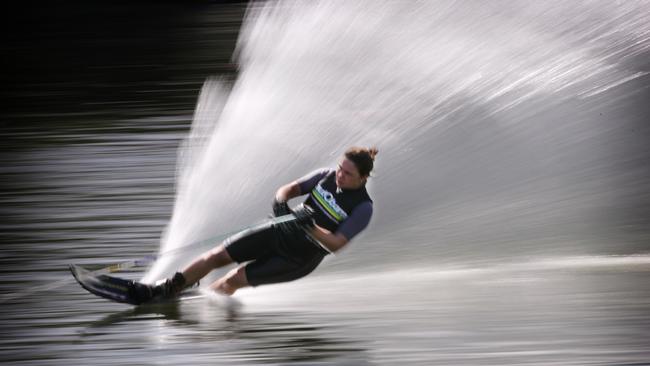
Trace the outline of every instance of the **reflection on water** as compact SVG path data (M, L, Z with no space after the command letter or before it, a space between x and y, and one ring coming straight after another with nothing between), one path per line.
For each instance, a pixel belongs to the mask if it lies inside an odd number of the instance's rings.
M557 364L633 364L647 358L650 344L647 337L650 290L638 287L650 272L650 258L634 258L635 266L621 265L619 258L606 265L594 263L576 267L561 262L551 266L546 262L497 267L453 268L425 271L404 270L357 277L318 275L301 282L266 287L242 292L239 297L246 305L233 313L203 298L174 303L147 305L133 308L99 299L76 287L42 297L42 301L24 302L21 307L7 307L3 315L2 356L6 362L48 360L48 364L146 364L219 363L228 364L389 365L404 363L417 365L508 364L526 365ZM595 258L602 263L608 258Z
M344 325L327 324L321 323L308 314L259 312L251 313L225 310L205 302L205 298L178 303L147 305L111 314L89 324L79 331L80 341L91 344L100 341L115 342L124 335L122 327L139 328L138 333L164 324L165 336L155 336L151 339L157 346L168 350L179 347L173 354L180 358L179 353L200 359L202 363L211 359L248 362L261 361L268 363L305 362L318 362L327 361L336 364L362 360L364 349L357 340L346 338ZM237 346L215 351L229 343ZM134 357L138 357L138 351L134 352Z

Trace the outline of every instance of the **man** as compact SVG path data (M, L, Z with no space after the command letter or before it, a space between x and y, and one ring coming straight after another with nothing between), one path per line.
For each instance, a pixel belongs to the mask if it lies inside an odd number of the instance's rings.
M229 238L216 248L205 253L195 260L181 272L177 272L172 278L150 285L132 282L130 288L131 296L139 302L146 302L155 297L173 297L184 288L197 282L211 271L235 262L240 265L213 283L209 288L222 294L231 295L240 288L295 280L312 272L327 254L338 251L367 226L372 216L373 204L365 186L373 167L377 149L354 147L347 149L339 161L337 169L320 169L281 187L277 190L273 203L274 216L294 214L297 219L237 234ZM302 205L292 210L288 207L287 200L307 194L308 196Z

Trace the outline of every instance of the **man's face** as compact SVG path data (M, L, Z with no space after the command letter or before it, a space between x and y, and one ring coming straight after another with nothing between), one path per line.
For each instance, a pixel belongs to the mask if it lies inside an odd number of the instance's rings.
M361 187L365 182L366 177L361 177L355 164L347 158L343 157L339 163L336 172L336 183L339 188L344 189L356 189Z

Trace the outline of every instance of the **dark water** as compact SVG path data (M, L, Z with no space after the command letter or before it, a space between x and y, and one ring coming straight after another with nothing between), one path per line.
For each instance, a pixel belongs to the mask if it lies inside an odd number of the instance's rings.
M45 7L15 10L12 32L6 37L3 98L8 106L2 113L2 245L0 249L0 362L15 365L174 365L178 364L417 365L650 365L650 212L648 96L648 30L637 26L634 41L617 43L628 74L607 73L589 88L591 97L560 97L573 91L562 89L482 120L494 105L480 106L468 95L460 111L449 115L454 124L442 127L400 125L388 134L399 140L398 148L383 139L383 163L372 188L378 203L374 226L347 251L324 264L314 275L295 283L244 290L237 295L244 307L231 310L208 298L133 308L95 298L76 285L67 271L68 263L108 264L156 253L175 208L178 148L188 134L201 88L207 76L219 76L227 87L240 76L231 58L247 6L235 3L91 4L50 2ZM575 30L593 42L645 8L641 3L599 25L576 21ZM283 92L269 93L265 102L272 105L298 89L290 74L280 74L269 57L270 83ZM251 90L257 81L264 92L264 77L240 82L237 97L258 106ZM264 217L267 204L243 202L245 223ZM441 33L477 35L475 27L462 23L458 27L442 24ZM210 226L210 220L197 214L187 224ZM418 175L433 160L437 173ZM474 17L476 9L460 7L463 16ZM264 38L247 49L260 52ZM144 269L138 268L124 276L140 277ZM298 53L308 54L309 46L297 44ZM286 40L275 45L292 54ZM403 131L419 135L402 142ZM216 227L212 231L221 234L235 229ZM394 70L408 86L409 75ZM233 187L247 182L235 181L218 187ZM243 157L254 145L236 151ZM300 66L287 61L300 76ZM540 33L560 36L547 28ZM478 90L486 98L493 90ZM352 48L349 59L359 59Z

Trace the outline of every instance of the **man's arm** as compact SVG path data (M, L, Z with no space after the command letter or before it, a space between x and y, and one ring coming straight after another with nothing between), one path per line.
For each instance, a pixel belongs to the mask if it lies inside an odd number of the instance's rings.
M282 186L276 191L275 200L278 202L286 202L293 198L301 195L300 187L297 181L295 181Z
M307 193L313 189L316 185L330 170L328 169L318 169L288 184L282 186L276 191L275 198L276 202L286 202L293 198Z
M340 232L334 233L328 230L317 225L314 225L309 231L312 236L326 247L329 251L333 253L339 250L347 244L349 240L342 234Z
M346 245L349 241L366 228L370 221L373 211L373 206L371 202L364 202L355 208L347 219L339 227L335 233L333 233L323 228L316 225L310 232L312 236L324 245L328 249L332 252L336 252Z

